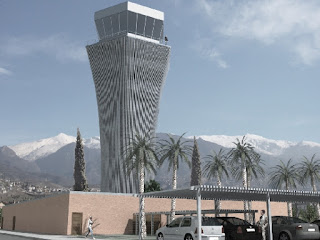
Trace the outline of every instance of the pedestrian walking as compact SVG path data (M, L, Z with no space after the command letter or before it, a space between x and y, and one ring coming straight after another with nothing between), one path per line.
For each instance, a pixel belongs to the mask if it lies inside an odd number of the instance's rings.
M268 223L268 220L266 215L265 214L265 210L261 210L260 213L261 214L260 218L258 222L258 224L261 228L262 232L262 240L266 240L266 231Z
M93 226L92 216L90 216L88 221L87 228L88 226L88 231L85 237L86 239L88 236L90 232L93 240L94 239L95 239L93 235L92 224Z

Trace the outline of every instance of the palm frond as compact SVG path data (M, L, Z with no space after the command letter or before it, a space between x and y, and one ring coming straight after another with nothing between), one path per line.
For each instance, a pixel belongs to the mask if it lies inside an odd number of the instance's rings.
M273 187L277 188L281 188L284 186L286 190L287 190L291 188L296 188L296 182L299 181L299 177L296 165L292 164L292 159L289 159L287 163L285 164L281 159L279 164L272 168L273 170L270 175L271 176L271 180L269 182L272 188Z
M205 165L203 169L204 175L209 179L216 178L214 177L219 176L220 180L224 174L228 179L229 176L227 168L227 157L224 153L223 149L220 149L218 153L217 153L213 150L211 155L207 155L204 159L206 159L207 160Z
M155 166L159 164L159 159L156 150L156 138L152 136L149 133L145 135L137 134L133 137L129 139L129 143L124 149L122 155L125 156L124 161L127 173L128 174L135 170L138 174L140 171L141 160L143 162L145 167L144 171L152 172L156 172Z

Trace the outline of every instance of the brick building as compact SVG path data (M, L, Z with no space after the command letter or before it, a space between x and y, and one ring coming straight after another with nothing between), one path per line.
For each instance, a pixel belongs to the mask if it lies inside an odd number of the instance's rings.
M86 230L86 224L89 216L92 216L94 221L94 234L134 234L136 229L135 222L135 213L139 213L139 200L138 196L133 194L74 192L68 192L36 200L5 206L3 209L3 218L2 225L4 230L12 230L26 232L67 235L76 234L83 234ZM170 211L171 199L155 198L145 198L145 212L161 212ZM196 200L184 199L177 199L176 210L196 210ZM271 206L273 214L280 215L287 215L287 203L272 202ZM243 201L222 201L222 209L236 209L243 210ZM167 218L164 214L153 215L154 223L153 231L166 224ZM266 202L260 202L256 201L252 203L252 209L257 210L255 218L258 219L260 209L266 209ZM211 200L202 200L201 204L203 210L214 209L214 202ZM147 227L150 233L150 217L147 216ZM233 214L238 217L243 218L243 214Z

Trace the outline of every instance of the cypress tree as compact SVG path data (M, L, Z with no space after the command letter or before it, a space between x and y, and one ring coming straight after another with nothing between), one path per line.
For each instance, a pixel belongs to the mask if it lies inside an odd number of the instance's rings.
M78 127L77 132L77 137L75 151L75 156L74 173L74 177L75 183L73 187L73 190L76 191L86 191L88 190L88 186L85 174L85 166L84 153L83 144L80 132Z
M198 148L198 146L195 136L194 138L194 142L192 158L192 165L191 176L191 180L190 185L193 186L197 185L201 185L201 167L200 156Z

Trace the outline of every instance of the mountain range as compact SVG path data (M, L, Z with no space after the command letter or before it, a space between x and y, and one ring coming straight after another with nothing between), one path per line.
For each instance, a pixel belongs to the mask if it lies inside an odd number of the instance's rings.
M43 139L33 142L23 143L11 146L6 146L0 147L0 173L4 174L13 178L19 178L26 181L39 181L45 179L49 181L67 186L71 186L73 182L74 153L76 137L61 133L55 137ZM314 154L320 155L320 144L318 143L305 141L297 142L269 139L252 134L246 134L246 141L250 143L261 156L264 161L266 171L268 172L272 166L278 164L280 159L284 161L291 159L296 163L300 161L304 155L309 158ZM100 185L100 137L93 137L88 139L83 139L86 164L86 175L90 185ZM206 135L196 136L199 148L202 164L205 164L205 156L212 153L212 149L217 152L221 148L227 152L233 147L238 138L241 142L242 136ZM171 185L171 177L168 178L168 165L165 164L157 170L157 176L149 176L149 178L154 178L161 183L162 189L168 189ZM190 183L190 176L191 172L187 164L181 163L178 172L178 187L187 187ZM240 186L239 180L229 179L223 182L227 185ZM266 187L266 182L264 178L260 181L255 181L255 185L261 187ZM167 138L167 134L162 133L158 133L157 136L161 140ZM203 183L211 183L215 180L209 180L203 175ZM189 140L191 145L193 144L193 137L188 137L184 140Z

